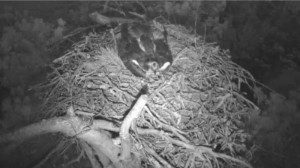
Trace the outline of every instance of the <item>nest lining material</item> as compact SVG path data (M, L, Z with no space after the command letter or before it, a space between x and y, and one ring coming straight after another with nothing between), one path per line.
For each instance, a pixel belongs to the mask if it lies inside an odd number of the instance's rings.
M158 133L138 135L134 130L131 135L132 140L139 146L143 146L145 150L143 154L139 154L146 164L153 164L153 152L164 158L169 164L178 167L184 167L183 163L189 159L187 155L191 149L185 149L171 140L198 146L209 146L210 150L216 144L221 146L220 152L249 161L251 153L245 144L249 136L243 129L248 117L252 111L257 110L256 106L239 93L240 83L250 84L247 81L255 81L250 73L229 60L228 53L211 44L204 43L200 38L190 34L184 28L173 25L164 25L167 29L170 48L174 57L174 62L168 71L148 81L134 76L126 68L118 56L116 49L115 40L120 37L119 28L101 34L91 33L82 40L74 45L66 54L53 61L53 72L48 76L49 80L43 87L49 89L46 95L46 101L47 115L54 116L67 110L71 104L75 109L91 115L115 121L120 123L135 102L140 91L145 84L149 85L151 96L141 116L137 120L137 126L141 128L150 128L158 131ZM208 150L201 153L201 158L199 154L194 161L196 165L208 166L207 158L214 164L233 165L232 161L215 163L217 157L226 160L226 155L220 155ZM158 22L153 22L154 34L159 34L163 32L163 25ZM159 131L164 131L168 134L158 135ZM138 153L139 149L137 148L132 150Z

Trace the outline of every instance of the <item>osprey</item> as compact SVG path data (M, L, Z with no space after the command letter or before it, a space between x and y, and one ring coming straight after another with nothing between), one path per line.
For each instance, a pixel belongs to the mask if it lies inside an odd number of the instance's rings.
M173 60L171 52L167 43L167 34L166 30L165 30L163 39L154 39L150 25L137 22L127 23L121 25L121 37L118 41L118 52L121 59L126 67L136 76L146 78L148 77L148 74L152 73L161 72L165 70L171 65Z

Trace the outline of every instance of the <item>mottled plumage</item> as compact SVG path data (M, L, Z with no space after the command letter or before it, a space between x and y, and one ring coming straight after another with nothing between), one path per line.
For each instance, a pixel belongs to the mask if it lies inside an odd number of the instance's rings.
M155 40L154 43L156 47L155 52L155 56L154 58L157 63L158 63L158 67L159 67L157 71L164 71L168 69L171 65L173 61L173 57L170 49L168 43L167 36L167 32L165 28L164 29L164 38Z

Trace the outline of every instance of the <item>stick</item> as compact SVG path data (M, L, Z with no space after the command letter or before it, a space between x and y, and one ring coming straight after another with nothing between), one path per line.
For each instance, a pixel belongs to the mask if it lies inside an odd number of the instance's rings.
M120 132L121 144L122 149L120 159L125 161L130 160L131 157L130 152L131 146L130 139L129 130L133 121L139 117L148 100L148 96L144 94L145 95L141 95L136 103L126 117L123 122L121 126Z

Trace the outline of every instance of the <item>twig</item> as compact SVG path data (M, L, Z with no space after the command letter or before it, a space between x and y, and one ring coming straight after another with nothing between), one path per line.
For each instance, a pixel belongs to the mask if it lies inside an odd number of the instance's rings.
M113 29L110 29L110 32L113 38L115 49L115 51L118 51L117 44L117 42L114 31Z
M85 153L83 149L78 156L64 165L64 167L68 167L73 164L77 162L78 164L80 162L81 158L83 158Z
M212 152L214 151L209 147L203 146L196 146L177 140L172 138L168 136L165 136L163 132L153 129L143 129L139 128L141 129L137 129L139 134L154 134L166 139L170 142L174 144L185 148L191 150L195 152L196 154L201 156L204 152L207 153L216 158L224 159L225 160L229 160L240 164L245 166L249 168L251 168L253 167L249 164L241 160L225 154Z
M89 160L91 164L92 168L97 168L101 167L101 166L97 159L96 158L92 149L87 143L83 142L81 142L82 146L82 149L85 153ZM106 163L101 163L104 164Z
M170 164L157 154L154 150L149 147L148 147L144 150L146 150L154 157L161 163L165 166L163 167L172 168L173 168Z

